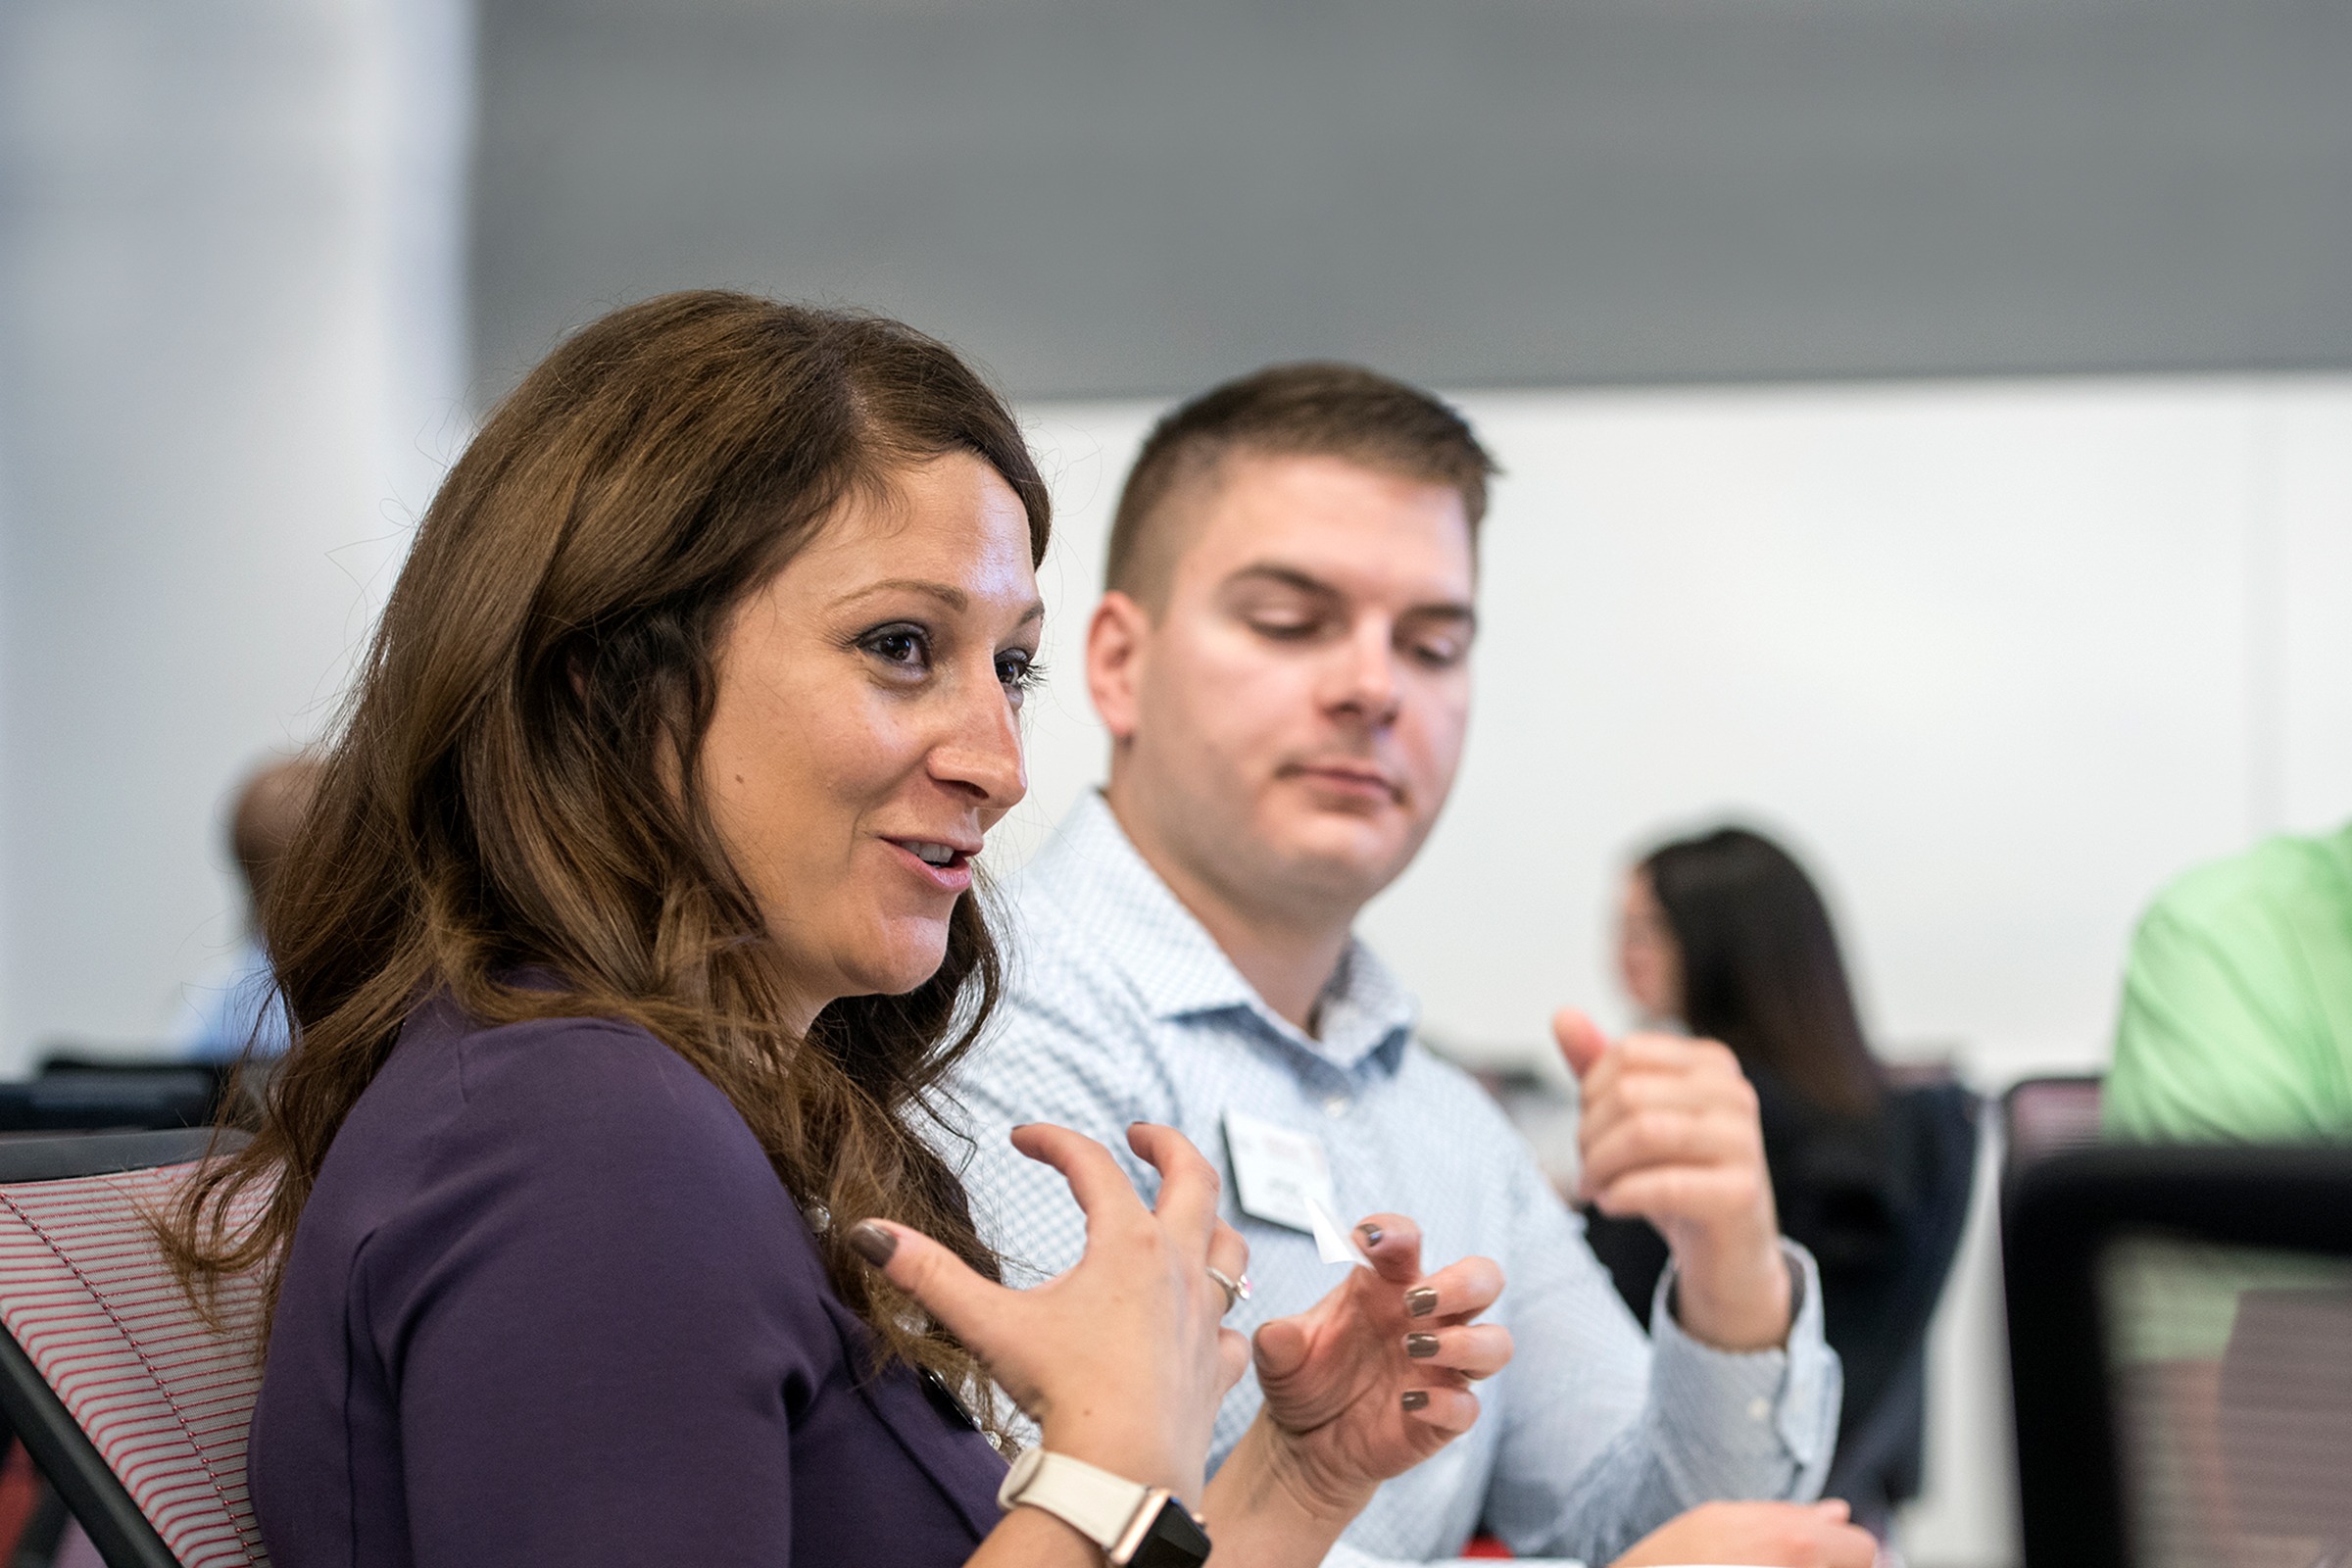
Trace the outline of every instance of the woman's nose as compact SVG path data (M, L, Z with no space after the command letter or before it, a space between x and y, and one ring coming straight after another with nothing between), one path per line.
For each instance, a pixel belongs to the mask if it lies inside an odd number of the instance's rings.
M973 793L977 807L999 810L1009 808L1026 794L1025 758L1015 710L1001 685L992 679L981 689L958 703L952 730L931 752L930 768L935 778Z

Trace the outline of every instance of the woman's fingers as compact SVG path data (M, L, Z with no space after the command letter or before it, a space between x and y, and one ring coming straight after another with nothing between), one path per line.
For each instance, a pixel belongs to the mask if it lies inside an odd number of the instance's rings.
M1447 1387L1406 1390L1400 1399L1407 1420L1435 1429L1448 1439L1460 1436L1475 1424L1479 1411L1479 1400L1465 1390Z
M1161 1186L1154 1212L1171 1234L1204 1253L1217 1217L1221 1181L1214 1166L1176 1128L1139 1121L1128 1128L1128 1142L1135 1152L1161 1172Z
M1252 1353L1250 1341L1237 1330L1226 1328L1219 1330L1217 1349L1220 1380L1218 1391L1220 1400L1236 1386L1250 1365Z
M1437 1321L1472 1318L1492 1306L1505 1285L1500 1266L1484 1256L1471 1256L1425 1277L1405 1293L1404 1303L1409 1318Z
M1354 1238L1364 1257L1382 1278L1394 1284L1411 1285L1420 1278L1422 1238L1417 1226L1409 1217L1382 1212L1366 1218L1355 1227Z
M948 1250L917 1231L892 1222L870 1219L854 1226L847 1237L851 1247L993 1367L996 1349L1004 1347L1012 1330L1006 1311L1017 1304L1018 1294L983 1278Z
M1101 1144L1068 1128L1047 1123L1033 1123L1013 1128L1009 1140L1021 1153L1053 1167L1062 1175L1085 1215L1091 1239L1098 1221L1144 1208L1129 1177Z
M1507 1364L1514 1348L1510 1330L1498 1325L1473 1324L1411 1330L1405 1337L1406 1355L1431 1369L1455 1372L1472 1381L1493 1376Z
M1269 1321L1258 1328L1251 1341L1251 1349L1261 1383L1277 1385L1294 1374L1307 1361L1311 1346L1301 1318L1286 1317Z
M1248 1243L1233 1227L1220 1220L1214 1225L1207 1252L1207 1264L1239 1283L1247 1273L1249 1254Z

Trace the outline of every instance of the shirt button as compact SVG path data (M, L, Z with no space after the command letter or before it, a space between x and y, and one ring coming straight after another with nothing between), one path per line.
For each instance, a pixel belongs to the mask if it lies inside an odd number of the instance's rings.
M1323 1107L1328 1116L1335 1119L1345 1116L1351 1107L1351 1100L1344 1094L1334 1094L1324 1100Z
M1763 1396L1758 1396L1751 1399L1746 1408L1746 1414L1751 1421L1760 1424L1769 1420L1772 1412L1771 1402Z

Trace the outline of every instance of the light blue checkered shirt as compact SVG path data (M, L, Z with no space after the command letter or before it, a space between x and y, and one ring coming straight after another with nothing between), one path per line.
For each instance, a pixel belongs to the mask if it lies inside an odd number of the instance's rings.
M1003 890L1011 971L1006 1005L953 1086L975 1146L966 1180L982 1229L1006 1256L1012 1283L1030 1283L1072 1266L1083 1250L1083 1216L1057 1174L1011 1152L1004 1135L1021 1121L1060 1122L1105 1143L1149 1200L1158 1178L1125 1147L1124 1128L1139 1119L1175 1125L1221 1168L1225 1215L1249 1241L1255 1295L1231 1319L1242 1330L1308 1307L1340 1279L1306 1234L1241 1213L1221 1123L1229 1106L1322 1138L1344 1224L1381 1210L1408 1214L1423 1228L1425 1268L1476 1253L1497 1260L1508 1284L1491 1319L1510 1326L1517 1346L1512 1365L1479 1389L1484 1413L1474 1431L1382 1489L1329 1563L1449 1558L1483 1521L1518 1551L1605 1562L1670 1516L1711 1497L1812 1498L1822 1485L1837 1431L1841 1372L1822 1337L1819 1279L1798 1248L1802 1300L1787 1351L1728 1354L1694 1343L1659 1308L1645 1339L1520 1136L1479 1085L1412 1041L1417 1004L1369 950L1352 943L1308 1038L1271 1010L1135 850L1100 795L1088 792L1036 860ZM1253 1379L1245 1379L1220 1410L1213 1459L1231 1450L1261 1403Z

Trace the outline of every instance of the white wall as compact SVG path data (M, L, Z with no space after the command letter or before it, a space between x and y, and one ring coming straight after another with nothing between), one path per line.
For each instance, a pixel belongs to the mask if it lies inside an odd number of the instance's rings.
M222 794L262 752L305 742L322 725L445 454L463 434L463 175L471 106L469 10L463 0L237 0L192 7L158 0L16 0L0 10L0 1074L17 1071L43 1041L154 1042L170 1023L180 981L202 974L237 939L241 915L218 822Z
M2178 381L1473 396L1461 400L1506 468L1486 529L1477 713L1463 773L1447 814L1414 868L1366 914L1367 933L1424 997L1428 1029L1462 1054L1541 1060L1545 1016L1565 1000L1623 1016L1606 968L1609 898L1628 851L1663 829L1737 811L1789 836L1831 890L1878 1035L1894 1054L1953 1056L1979 1087L2103 1060L2122 956L2136 910L2174 871L2281 827L2320 829L2352 816L2352 382ZM991 851L1001 872L1025 858L1103 762L1077 647L1119 477L1153 410L1122 403L1031 409L1061 514L1047 572L1050 683L1030 709L1032 793ZM1982 1200L1933 1336L1929 1490L1907 1519L1907 1549L1924 1568L1982 1568L2017 1557L1996 1247L1989 1200Z

